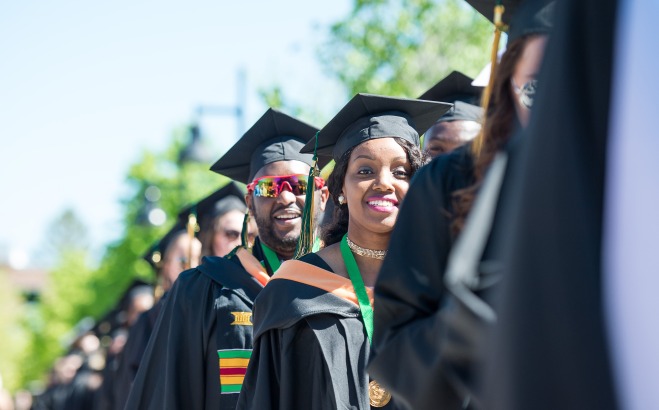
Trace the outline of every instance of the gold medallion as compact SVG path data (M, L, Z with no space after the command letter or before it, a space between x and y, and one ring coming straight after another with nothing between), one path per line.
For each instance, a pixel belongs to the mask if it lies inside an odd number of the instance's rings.
M386 406L392 398L391 394L387 391L374 380L369 383L369 397L370 405L377 408Z

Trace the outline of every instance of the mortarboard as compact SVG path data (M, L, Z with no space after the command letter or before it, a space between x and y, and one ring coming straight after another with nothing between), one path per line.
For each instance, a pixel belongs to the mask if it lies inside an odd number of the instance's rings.
M453 71L418 98L422 100L426 100L452 103L453 107L436 122L441 122L461 120L481 122L483 115L483 109L478 105L483 88L472 84L474 80L458 71Z
M237 210L244 213L247 209L244 198L244 193L237 184L231 181L223 187L194 204L187 207L179 213L178 218L181 223L187 224L190 215L194 215L199 226L205 229L216 217L233 210Z
M523 35L545 33L549 33L553 11L554 1L546 0L465 0L476 10L495 25L495 34L491 54L490 68L491 72L487 88L482 97L482 105L486 108L489 104L489 96L497 66L497 54L501 32L508 31L508 42L512 42Z
M468 4L495 25L495 6L502 5L505 10L501 16L503 25L510 26L512 16L514 16L517 10L524 1L525 0L466 0Z
M442 79L435 85L418 97L417 99L452 103L455 101L461 101L472 104L477 104L483 89L482 87L472 85L473 79L458 71L453 71Z
M438 102L384 96L360 93L354 96L328 123L318 134L317 142L312 139L303 147L302 152L314 152L314 147L317 143L317 154L322 157L331 157L337 160L349 149L363 142L371 139L389 137L399 137L419 146L419 135L424 132L452 106L450 104Z
M527 2L521 7L513 18L508 34L508 40L509 42L526 35L533 34L548 34L553 26L553 20L555 1L539 0Z
M313 155L300 153L300 150L308 140L314 136L318 129L310 125L277 110L270 108L241 138L237 143L214 164L212 165L211 170L237 181L247 184L251 181L258 170L267 164L278 161L297 160L313 166Z
M474 9L493 23L495 23L495 19L494 10L496 5L503 5L505 10L502 15L502 22L505 26L509 26L508 33L508 41L510 42L522 36L529 34L548 33L552 26L554 1L548 0L466 0Z

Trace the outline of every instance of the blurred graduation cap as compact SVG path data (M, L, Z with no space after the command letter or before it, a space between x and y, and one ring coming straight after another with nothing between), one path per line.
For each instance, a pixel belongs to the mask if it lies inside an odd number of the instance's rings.
M466 0L472 7L494 24L495 32L491 54L490 69L490 74L487 87L483 94L482 105L487 107L489 103L489 95L498 61L498 52L500 35L504 31L508 32L508 39L509 43L525 35L549 33L552 25L554 1L548 0Z
M473 85L473 79L458 71L452 71L452 72L419 97L419 99L424 100L452 103L453 107L435 122L444 122L460 120L481 122L483 115L483 111L479 104L483 87Z
M205 230L209 228L215 218L224 214L230 211L236 210L243 213L247 210L244 197L244 193L237 184L231 181L227 184L196 203L185 208L179 213L178 217L179 221L185 225L190 223L191 215L200 229Z
M272 108L270 108L241 138L231 149L212 166L211 170L235 180L246 184L250 183L260 168L272 162L294 160L303 162L311 166L313 162L313 155L300 153L301 149L307 141L315 135L318 129L308 124ZM320 169L325 164L319 164Z
M158 241L150 247L146 253L142 257L146 262L150 264L156 273L158 272L161 266L165 251L171 242L181 233L186 232L186 222L178 220L172 228Z
M511 19L524 0L466 0L469 5L494 24L496 20L495 11L495 6L503 6L505 10L501 16L502 23L508 27L511 23Z
M153 295L153 287L148 283L140 279L134 279L124 291L114 307L109 311L99 320L96 323L91 331L100 338L110 334L120 327L125 326L126 318L126 311L129 307L132 299L136 296L142 294L148 294Z
M502 29L508 33L508 41L510 42L527 34L548 33L552 26L554 4L555 2L551 0L466 0L472 7L497 26L497 17L495 11L495 7L499 5L503 6L504 10L501 16Z
M388 137L397 137L402 138L418 146L420 141L419 135L424 132L438 119L451 108L451 104L446 103L359 93L352 98L328 123L318 134L317 143L317 154L321 157L332 157L335 161L340 158L351 148L367 140ZM301 151L313 153L316 141L312 138Z

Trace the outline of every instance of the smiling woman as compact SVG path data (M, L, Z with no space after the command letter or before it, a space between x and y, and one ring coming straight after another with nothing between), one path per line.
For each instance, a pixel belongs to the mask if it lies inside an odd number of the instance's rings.
M369 356L372 333L372 289L398 215L398 209L407 192L411 177L425 162L425 155L419 150L419 131L425 130L450 107L441 103L358 94L317 135L302 151L312 150L317 141L317 155L331 157L337 162L327 184L335 203L335 222L324 233L325 248L296 260L284 262L258 299L254 313L255 347L245 378L238 409L286 409L291 408L324 409L384 407L397 408L389 393L367 375L365 368Z

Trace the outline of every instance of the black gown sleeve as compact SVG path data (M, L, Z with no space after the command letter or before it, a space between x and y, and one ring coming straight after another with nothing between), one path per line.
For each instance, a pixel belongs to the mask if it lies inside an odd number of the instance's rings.
M465 155L462 151L437 158L415 175L404 201L393 232L387 256L375 287L373 351L368 369L370 375L390 390L396 399L413 409L436 408L461 408L461 402L441 371L441 349L438 344L444 330L442 314L440 310L445 290L443 280L452 241L450 229L451 191L471 185L471 164L460 160Z

